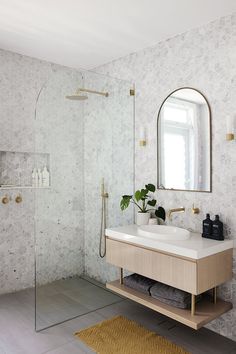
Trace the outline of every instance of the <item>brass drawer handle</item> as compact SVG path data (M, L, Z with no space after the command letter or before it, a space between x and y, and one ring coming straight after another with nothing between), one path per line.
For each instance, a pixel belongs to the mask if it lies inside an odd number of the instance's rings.
M2 203L4 204L8 204L10 200L8 196L4 196L2 199Z
M23 196L19 195L15 198L15 202L17 203L21 203L22 201L22 197Z

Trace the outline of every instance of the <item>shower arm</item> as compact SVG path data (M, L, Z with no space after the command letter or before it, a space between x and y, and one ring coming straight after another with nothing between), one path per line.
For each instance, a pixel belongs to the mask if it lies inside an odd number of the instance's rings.
M77 95L78 94L81 92L91 93L101 95L107 97L109 96L109 93L107 92L103 92L87 89L83 88L79 88L77 91Z

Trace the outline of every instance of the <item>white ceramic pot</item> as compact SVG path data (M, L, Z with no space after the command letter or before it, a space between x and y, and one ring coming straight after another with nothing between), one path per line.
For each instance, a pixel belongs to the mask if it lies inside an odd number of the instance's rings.
M147 225L149 222L150 217L150 213L149 212L145 213L138 212L137 214L137 218L136 223L138 226L143 225Z

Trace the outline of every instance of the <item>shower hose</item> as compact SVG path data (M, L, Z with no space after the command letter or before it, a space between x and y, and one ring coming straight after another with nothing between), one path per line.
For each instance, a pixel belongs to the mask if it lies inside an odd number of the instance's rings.
M101 217L101 225L100 234L99 251L99 256L102 258L104 258L106 254L106 241L105 237L106 221L106 200L108 196L104 193L102 195L102 200Z

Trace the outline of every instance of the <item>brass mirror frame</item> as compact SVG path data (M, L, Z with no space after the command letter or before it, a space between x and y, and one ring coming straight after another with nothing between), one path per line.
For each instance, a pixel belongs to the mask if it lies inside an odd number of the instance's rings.
M157 120L157 189L160 190L174 191L193 192L208 193L212 193L212 114L210 105L208 100L204 94L199 90L192 87L185 86L174 90L164 99L158 111ZM207 104L209 112L209 139L210 147L209 145L210 151L210 167L209 165L210 171L210 187L208 191L200 190L190 190L184 189L164 188L160 188L160 178L159 157L159 147L158 134L159 122L161 110L164 104L169 97L177 91L181 90L184 89L189 89L193 90L197 92L203 96Z

